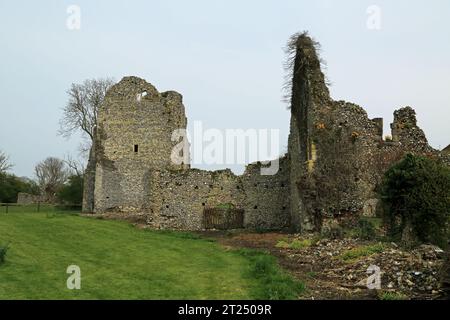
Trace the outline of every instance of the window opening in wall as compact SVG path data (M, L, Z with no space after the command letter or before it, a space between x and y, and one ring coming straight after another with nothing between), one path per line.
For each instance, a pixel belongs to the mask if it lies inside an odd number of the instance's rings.
M145 91L139 94L137 94L136 99L139 103L142 99L143 98L149 94Z
M134 152L137 153L138 153L138 149L139 151L138 146L136 143L134 146Z

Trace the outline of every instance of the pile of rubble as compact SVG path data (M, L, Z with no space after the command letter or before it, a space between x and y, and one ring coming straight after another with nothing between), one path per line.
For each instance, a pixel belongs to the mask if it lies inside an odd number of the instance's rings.
M385 292L392 292L411 299L432 299L437 297L441 294L440 287L440 272L444 257L444 251L435 246L425 245L411 251L403 250L393 243L389 244L380 244L360 241L355 239L332 240L324 239L306 248L296 250L286 249L279 249L281 254L286 254L288 259L292 261L291 266L297 264L300 269L316 276L316 284L323 290L336 290L342 294L345 290L345 295L349 297L359 297L364 294L368 295L367 279L373 273L368 271L370 267L379 269L381 277L381 290ZM359 256L353 257L346 254L362 248L369 248ZM329 287L324 289L324 284Z

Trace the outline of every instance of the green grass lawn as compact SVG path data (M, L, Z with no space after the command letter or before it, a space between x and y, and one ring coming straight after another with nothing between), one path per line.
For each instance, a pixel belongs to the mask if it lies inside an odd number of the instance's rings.
M0 245L11 243L4 262L0 267L0 299L272 299L296 299L304 288L302 284L295 281L279 269L274 258L265 254L246 251L227 251L216 243L186 233L162 232L138 229L124 222L101 220L54 212L46 213L22 213L18 212L6 214L0 211ZM69 276L66 272L68 265L78 265L81 270L81 290L67 290L66 281Z

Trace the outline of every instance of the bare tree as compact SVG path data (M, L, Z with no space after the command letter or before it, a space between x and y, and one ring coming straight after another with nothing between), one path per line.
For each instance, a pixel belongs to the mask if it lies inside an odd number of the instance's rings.
M65 163L69 169L70 174L75 175L79 177L83 177L86 165L82 160L76 159L71 156L72 155L67 155L64 160Z
M10 161L9 156L5 153L1 151L0 152L0 173L3 173L9 170L13 167L13 165Z
M94 130L97 123L97 118L98 110L104 100L107 90L116 82L110 78L105 78L103 79L93 79L84 81L82 84L72 84L70 89L67 92L69 96L69 100L63 111L63 116L60 122L60 127L59 134L69 138L75 132L80 131L89 138L91 143L94 138Z
M57 193L67 180L70 173L66 166L65 162L62 160L57 158L49 157L36 165L35 170L35 174L37 178L37 181L42 193L46 196L47 200L51 201L55 200L56 193Z

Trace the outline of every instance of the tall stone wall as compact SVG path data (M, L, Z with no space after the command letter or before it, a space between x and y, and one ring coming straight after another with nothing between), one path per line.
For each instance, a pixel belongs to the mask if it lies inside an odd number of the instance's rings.
M347 215L356 216L363 214L370 215L376 211L377 195L376 191L387 168L408 152L429 156L438 156L438 152L430 147L423 131L418 127L414 110L408 107L395 111L392 126L392 141L383 141L383 122L381 118L369 119L365 110L356 104L332 100L325 82L316 48L316 43L304 33L291 39L290 46L292 61L291 131L289 139L289 155L291 159L291 211L293 228L303 231L320 230L324 219Z
M250 229L280 230L289 227L289 200L286 196L289 192L288 177L289 173L287 160L282 160L279 173L273 176L261 176L259 164L249 165L243 176L236 176L229 170L211 172L195 169L180 171L154 171L149 181L149 191L145 208L148 213L147 223L156 229L168 229L199 230L203 229L203 214L205 208L214 208L224 206L231 206L238 209L244 209L244 227Z
M111 210L131 211L142 209L148 196L147 187L151 170L180 170L188 168L188 164L174 164L171 160L171 154L174 147L180 141L172 141L172 133L179 129L186 129L186 117L181 95L175 92L160 93L150 84L141 79L134 77L126 77L108 91L103 104L99 111L95 145L95 158L96 163L95 176L94 206L96 212Z
M290 201L289 196L290 192L289 167L289 160L287 156L279 159L279 170L277 174L273 175L261 175L261 163L252 164L247 167L244 173L241 177L242 183L245 193L245 198L243 204L245 211L245 226L250 229L280 230L289 228L290 224Z
M83 185L84 183L83 189L82 212L85 213L91 213L95 211L95 196L94 198L95 190L96 163L95 140L92 145L90 150L89 155L87 166L84 175Z

